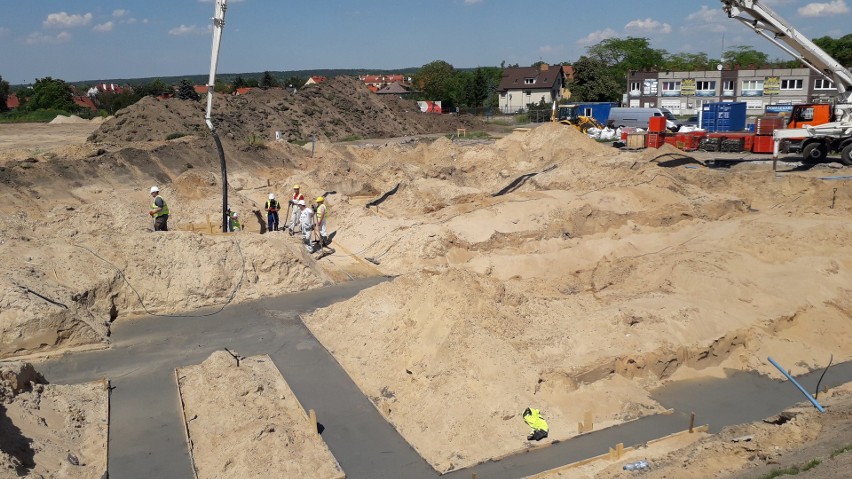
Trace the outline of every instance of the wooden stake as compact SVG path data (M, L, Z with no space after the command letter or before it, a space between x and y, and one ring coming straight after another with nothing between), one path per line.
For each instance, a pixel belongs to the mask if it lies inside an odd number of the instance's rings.
M589 432L593 430L593 418L592 411L586 411L584 415L584 428L585 432Z
M317 424L317 419L315 410L311 409L309 409L309 415L310 423L312 428L311 431L314 435L318 433Z
M694 432L695 414L696 413L692 412L689 426L689 433L693 433Z
M212 227L212 224L210 220L210 215L208 214L207 213L206 218L209 232L211 235L213 231Z
M578 422L578 433L581 434L585 432L584 430L584 426L583 422Z
M616 454L617 458L621 458L624 454L624 447L623 443L618 443L616 446Z

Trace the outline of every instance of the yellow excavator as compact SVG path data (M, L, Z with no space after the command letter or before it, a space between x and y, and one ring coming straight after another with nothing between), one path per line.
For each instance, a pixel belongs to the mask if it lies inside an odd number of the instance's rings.
M573 126L585 134L590 127L601 129L605 127L592 116L578 115L578 105L574 104L562 104L554 107L551 119L551 121Z

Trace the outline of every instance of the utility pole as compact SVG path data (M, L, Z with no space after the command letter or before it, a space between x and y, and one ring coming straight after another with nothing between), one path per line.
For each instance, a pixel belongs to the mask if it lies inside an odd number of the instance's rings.
M216 0L215 10L215 14L213 18L213 36L211 62L209 77L207 86L208 94L205 121L212 134L215 141L220 161L222 181L222 232L228 232L228 225L229 221L228 212L228 189L227 170L223 148L220 139L212 122L211 116L216 72L222 32L224 27L225 12L227 8L227 0Z

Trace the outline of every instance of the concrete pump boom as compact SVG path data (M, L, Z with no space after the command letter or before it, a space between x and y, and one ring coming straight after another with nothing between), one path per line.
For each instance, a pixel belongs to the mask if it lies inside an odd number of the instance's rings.
M757 0L722 0L723 8L730 18L737 20L744 24L806 65L814 71L833 83L838 92L838 103L852 103L852 75L847 69L801 33L771 9Z
M222 145L211 118L215 79L222 33L224 26L225 13L227 8L227 0L216 0L215 11L213 22L213 36L210 71L207 87L207 104L205 121L214 138L220 160L220 164L222 180L223 197L222 206L222 232L228 232L229 228L228 197L228 191L227 169Z

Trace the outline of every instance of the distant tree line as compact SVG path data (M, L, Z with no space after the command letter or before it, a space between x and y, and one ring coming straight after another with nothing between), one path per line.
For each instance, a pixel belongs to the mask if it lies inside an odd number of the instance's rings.
M712 58L704 53L670 53L662 49L654 49L647 38L629 37L606 39L587 48L587 53L572 63L574 70L574 80L567 85L572 92L571 101L618 101L626 90L627 74L631 71L653 70L660 71L700 71L713 69L720 64L730 67L771 67L794 68L800 66L796 60L770 60L767 54L745 46L734 46L725 51L721 58ZM457 69L445 61L437 60L416 69L402 69L413 71L413 85L418 99L441 100L446 110L457 107L478 108L492 108L498 105L498 88L506 65L503 61L499 67L478 67L474 69ZM8 82L0 76L0 112L5 112L7 99L13 92L19 98L21 111L56 110L83 115L92 115L91 111L74 103L72 99L72 86L64 81L50 77L39 79L32 85L12 90ZM183 78L175 86L158 78L144 82L126 82L120 92L101 91L93 97L94 104L104 114L113 114L147 96L174 95L178 98L197 101L200 97L192 85L207 81L193 82L197 77ZM222 75L214 86L214 91L227 94L244 87L265 88L301 88L308 79L304 76L266 71L254 77L246 75ZM852 33L838 38L825 36L812 40L844 66L852 65ZM77 84L77 91L83 94L90 88L87 84ZM313 72L332 75L336 70ZM360 70L352 70L353 74L366 73Z

